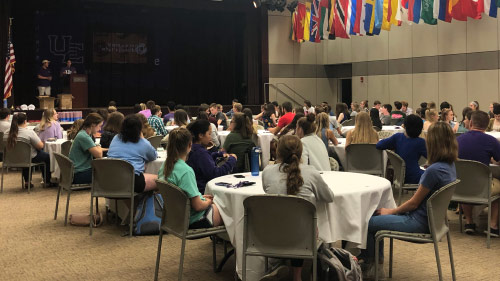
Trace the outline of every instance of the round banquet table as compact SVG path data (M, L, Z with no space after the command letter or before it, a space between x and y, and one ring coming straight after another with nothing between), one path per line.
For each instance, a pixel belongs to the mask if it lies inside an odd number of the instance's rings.
M68 140L64 138L62 139L58 139L54 141L46 141L44 147L44 151L48 153L50 157L50 169L53 178L59 178L60 174L60 170L55 159L54 154L55 153L61 153L61 145Z
M381 131L385 131L390 132L393 134L397 133L401 133L405 131L403 127L399 126L385 126L384 124ZM354 129L355 126L343 126L341 129L342 134L346 134L349 131L353 129Z
M151 162L146 163L145 166L145 173L154 174L158 174L159 171L164 162L165 162L167 154L166 150L159 150L161 151L157 151L158 156L157 159Z
M485 133L494 137L499 141L500 141L500 132L492 131L491 132L487 132Z
M263 130L259 130L257 135L258 139L258 145L261 147L262 151L262 157L261 161L264 169L269 163L270 155L270 144L274 137L274 134L270 133L269 131ZM220 147L222 148L227 136L230 132L228 131L220 131L218 132L218 136L220 143Z
M366 242L368 222L375 210L379 208L395 208L396 206L393 196L390 182L383 178L364 174L341 172L329 172L322 172L322 177L334 193L334 203L317 202L317 208L319 237L326 243L332 243L336 241L343 240L351 242L362 248L366 248ZM214 201L218 207L232 244L236 248L237 272L241 278L244 209L243 204L244 199L250 196L264 193L260 176L253 177L248 173L244 173L245 179L235 178L232 174L214 179L207 183L205 194L214 194ZM264 258L249 256L247 260L247 277L251 280L258 280L264 273ZM237 183L242 180L254 181L256 185L235 189L216 185L217 182Z

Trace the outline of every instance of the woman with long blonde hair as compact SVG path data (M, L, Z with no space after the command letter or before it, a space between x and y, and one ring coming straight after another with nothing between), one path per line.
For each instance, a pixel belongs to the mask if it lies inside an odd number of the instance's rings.
M338 141L335 136L332 130L329 129L330 122L329 121L329 115L323 112L321 113L317 114L315 124L316 122L316 135L321 138L327 149L328 149L329 145L329 141L330 141L336 146L338 145Z
M356 117L355 128L347 133L346 140L346 147L351 144L376 144L379 139L377 132L373 128L372 122L370 117L368 113L364 112L360 112Z
M57 112L53 109L46 109L43 113L41 122L40 122L38 135L41 141L45 142L49 139L63 139L63 130L60 125L58 121L58 116Z
M426 121L424 122L423 131L426 132L427 132L430 126L435 123L438 122L439 116L438 112L434 109L427 109L425 113L425 117Z

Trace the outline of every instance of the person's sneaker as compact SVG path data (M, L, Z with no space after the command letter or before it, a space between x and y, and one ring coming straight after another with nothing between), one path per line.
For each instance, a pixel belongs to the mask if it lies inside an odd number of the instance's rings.
M499 231L500 233L499 229L496 229L490 228L490 236L493 237L499 237ZM486 229L484 232L486 234L488 233Z
M465 224L465 233L471 235L475 233L475 230L476 226L473 222L472 224Z
M373 262L368 268L366 271L363 271L363 280L374 280L375 278L375 265ZM383 264L379 264L378 269L378 280L385 280L386 278L386 277Z
M268 281L279 280L288 276L289 270L287 266L283 265L282 265L280 266L279 266L275 269L269 273L263 276L260 280L261 281Z

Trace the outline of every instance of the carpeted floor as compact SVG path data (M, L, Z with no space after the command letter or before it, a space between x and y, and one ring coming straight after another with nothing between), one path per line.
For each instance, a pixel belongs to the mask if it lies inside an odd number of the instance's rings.
M53 220L56 195L56 189L45 189L41 187L39 173L34 178L35 187L30 194L20 188L20 172L10 172L5 178L4 191L0 196L0 280L153 280L158 238L154 236L129 238L120 236L125 229L112 224L107 223L95 230L93 236L89 236L88 227L63 226L66 195L62 197L58 220ZM457 215L450 213L452 238L457 280L500 280L500 239L492 239L491 249L486 249L485 235L468 236L459 232ZM395 242L394 280L438 280L433 246L429 244L423 245ZM211 242L208 238L194 241L188 241L184 266L184 280L234 280L234 258L230 259L221 273L213 273L211 265ZM176 280L180 250L180 240L168 235L164 237L160 274L160 280ZM81 212L88 212L90 197L88 191L73 193L70 205L70 213ZM451 274L447 252L446 239L439 245L445 280L451 280ZM222 246L218 246L219 260L222 255ZM100 200L100 208L104 209L103 200Z

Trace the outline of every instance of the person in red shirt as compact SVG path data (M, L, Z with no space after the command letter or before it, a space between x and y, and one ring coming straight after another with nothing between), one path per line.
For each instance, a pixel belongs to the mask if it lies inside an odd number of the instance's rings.
M291 122L295 116L295 115L292 111L292 106L291 102L283 102L282 106L284 113L279 119L277 126L274 128L269 128L268 130L275 135L276 135L285 127Z

